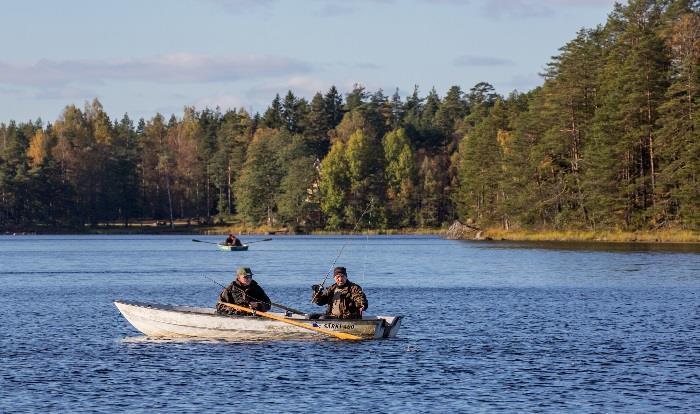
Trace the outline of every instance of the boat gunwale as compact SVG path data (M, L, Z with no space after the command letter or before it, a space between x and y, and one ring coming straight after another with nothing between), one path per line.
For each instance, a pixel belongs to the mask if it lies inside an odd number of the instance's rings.
M165 311L169 311L192 314L196 314L223 317L227 318L232 317L240 317L260 319L265 319L264 317L252 315L223 315L216 313L215 308L189 306L187 305L165 304L152 303L129 300L117 299L112 302L149 309ZM404 318L401 316L367 315L360 319L314 319L307 317L289 317L287 313L281 312L267 312L277 315L283 316L296 321L311 321L330 322L335 321L352 322L365 321L369 322L376 321L383 321L389 324L389 319Z

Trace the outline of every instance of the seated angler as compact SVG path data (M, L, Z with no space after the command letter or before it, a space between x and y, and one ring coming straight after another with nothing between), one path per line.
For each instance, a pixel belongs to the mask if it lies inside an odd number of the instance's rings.
M225 239L224 245L229 246L242 246L242 242L237 237L232 234L229 234L229 235L226 240Z
M335 267L333 274L336 283L325 289L318 285L312 285L313 293L312 302L320 306L327 305L327 309L324 318L350 319L361 319L363 311L368 308L368 302L365 294L360 286L348 280L345 267Z
M224 304L228 303L248 307L252 309L266 312L270 310L271 306L271 301L260 285L252 279L253 274L250 268L242 267L237 270L236 279L221 291L216 308L217 314L228 315L246 315L247 313L238 311L231 307Z

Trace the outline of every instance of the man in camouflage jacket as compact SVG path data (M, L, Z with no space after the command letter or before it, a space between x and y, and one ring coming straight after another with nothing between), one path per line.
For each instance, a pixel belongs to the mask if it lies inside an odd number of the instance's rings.
M326 317L342 319L361 319L363 311L367 309L368 303L366 296L360 286L351 282L347 278L346 267L337 267L333 270L335 283L324 290L318 285L311 286L313 290L312 302L321 306L327 304Z
M250 268L244 267L238 268L236 279L221 291L216 308L217 313L227 315L247 315L247 313L237 311L221 303L230 303L242 306L249 307L254 310L269 311L271 307L271 301L262 288L256 281L252 280L253 273Z

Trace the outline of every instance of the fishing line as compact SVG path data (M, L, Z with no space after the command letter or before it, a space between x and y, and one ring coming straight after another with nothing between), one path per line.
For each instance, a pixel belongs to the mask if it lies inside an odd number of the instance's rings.
M367 249L369 238L369 228L371 228L372 218L372 211L370 211L368 223L368 228L365 233L365 241L363 249L363 266L361 280L362 284L364 284L367 264ZM370 204L371 206L371 201Z
M311 302L313 303L317 296L322 290L325 284L328 277L333 270L338 259L342 253L347 244L348 244L349 240L348 239L341 247L338 253L331 264L331 265L320 284L320 289L314 292ZM362 219L372 206L373 204L373 199L370 199L369 203L360 216L357 221L351 232L351 234L355 232Z

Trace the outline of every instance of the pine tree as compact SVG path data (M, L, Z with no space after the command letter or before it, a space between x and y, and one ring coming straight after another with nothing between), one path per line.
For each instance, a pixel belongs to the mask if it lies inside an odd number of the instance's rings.
M659 108L658 154L659 164L658 184L656 188L658 207L659 224L669 226L680 222L692 228L700 227L700 211L697 206L700 195L698 178L700 174L700 146L698 138L698 122L700 115L700 16L691 10L685 2L676 2L677 8L668 13L667 29L664 34L664 39L671 54L670 78L672 82L666 92L664 103Z
M288 136L278 131L264 128L257 131L247 150L246 160L243 165L238 184L238 205L240 213L255 225L264 224L272 226L277 224L276 215L277 209L276 198L280 191L280 183L286 173L285 166L281 164L279 154L284 142L288 142Z
M261 119L261 124L268 128L277 129L285 126L283 111L280 95L277 93L271 104L264 114Z

